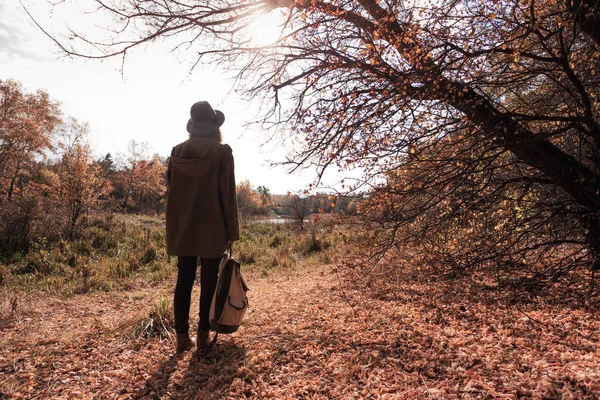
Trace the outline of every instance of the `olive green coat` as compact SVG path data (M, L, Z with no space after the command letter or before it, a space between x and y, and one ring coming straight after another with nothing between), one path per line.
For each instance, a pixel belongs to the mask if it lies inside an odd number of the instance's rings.
M233 155L230 147L204 137L192 136L190 139L174 147L171 153L167 174L168 189L167 194L166 229L167 235L167 254L178 256L198 256L208 258L220 258L227 247L227 241L239 240L239 230Z

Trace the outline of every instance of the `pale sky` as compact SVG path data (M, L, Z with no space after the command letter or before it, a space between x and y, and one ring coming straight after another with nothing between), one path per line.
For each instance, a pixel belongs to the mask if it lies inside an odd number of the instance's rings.
M269 161L282 161L286 153L277 142L261 146L265 141L266 133L254 130L244 130L243 126L254 118L255 105L244 103L231 89L232 82L219 73L198 66L190 76L188 63L179 61L165 44L153 43L128 55L123 76L119 70L121 59L101 61L63 58L55 44L34 25L17 0L0 0L0 79L17 79L29 92L39 88L47 90L53 99L60 102L64 113L90 125L93 145L97 154L125 152L129 141L133 140L149 143L153 152L166 156L174 145L187 139L186 125L191 104L200 100L206 100L225 113L226 119L222 129L224 141L232 147L235 159L237 182L247 178L256 186L265 185L274 193L303 190L315 177L308 171L289 175L285 167L270 167ZM38 22L61 21L60 16L53 15L51 20L32 0L24 0ZM332 178L323 185L334 185L339 179Z

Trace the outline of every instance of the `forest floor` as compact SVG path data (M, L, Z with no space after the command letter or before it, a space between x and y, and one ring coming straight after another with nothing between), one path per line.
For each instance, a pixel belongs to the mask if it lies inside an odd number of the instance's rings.
M591 399L600 397L599 319L588 311L549 304L542 306L510 306L481 295L481 288L465 286L452 290L443 284L406 283L385 299L366 296L344 282L330 265L265 276L256 271L248 273L250 308L245 325L234 335L222 335L211 353L199 359L194 351L176 357L172 339L144 339L135 333L135 327L160 298L171 298L174 280L154 286L142 285L126 292L92 293L64 297L38 296L33 292L21 299L2 304L0 324L0 398L70 399L79 398L118 399L238 399L242 398L305 399L339 399L502 398ZM192 316L198 312L195 301Z

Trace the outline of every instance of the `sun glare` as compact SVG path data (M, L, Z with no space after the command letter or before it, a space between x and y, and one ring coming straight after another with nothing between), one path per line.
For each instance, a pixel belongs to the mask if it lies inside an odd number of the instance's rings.
M281 32L281 17L280 13L276 11L269 12L270 13L257 17L248 27L252 43L257 46L267 46L276 42Z

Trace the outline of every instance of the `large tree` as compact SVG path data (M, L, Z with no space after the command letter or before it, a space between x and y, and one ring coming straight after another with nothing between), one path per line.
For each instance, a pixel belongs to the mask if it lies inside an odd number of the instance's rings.
M221 0L217 1L97 0L100 12L112 13L114 35L98 38L74 31L63 49L70 54L102 58L127 54L135 46L163 37L173 39L200 58L238 68L238 83L251 95L261 94L269 102L262 123L283 125L299 139L289 160L297 165L316 164L320 173L331 165L361 167L365 172L365 182L375 186L371 207L362 211L381 224L377 237L383 251L405 240L424 239L431 230L451 237L458 224L466 233L476 228L483 232L485 245L476 242L477 258L470 251L455 253L472 264L500 258L519 263L564 246L575 246L555 257L572 266L581 261L600 269L600 129L599 120L600 2L596 0L535 1L531 0L442 0L429 3L419 0ZM252 21L264 13L277 13L281 35L269 46L256 46L252 40Z
M51 100L47 92L40 90L34 93L27 93L18 81L9 79L0 81L0 202L6 198L10 200L13 196L21 178L29 173L36 156L42 156L51 148L55 128L61 121L61 111L57 102Z

